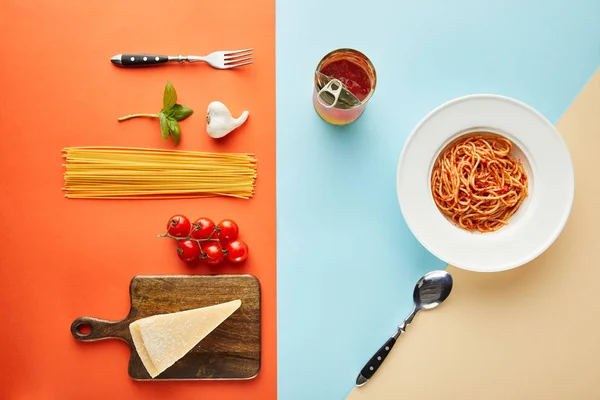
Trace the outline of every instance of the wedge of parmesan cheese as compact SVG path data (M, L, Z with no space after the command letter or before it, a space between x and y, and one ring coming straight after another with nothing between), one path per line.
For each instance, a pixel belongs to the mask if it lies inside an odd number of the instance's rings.
M186 354L231 315L241 306L241 299L201 308L167 314L162 314L148 317L132 322L129 327L136 350L149 374L154 378L171 366Z

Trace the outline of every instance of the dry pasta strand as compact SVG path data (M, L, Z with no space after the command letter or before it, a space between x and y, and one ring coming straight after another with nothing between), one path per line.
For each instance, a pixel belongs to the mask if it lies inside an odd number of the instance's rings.
M67 198L78 199L177 199L222 196L246 199L253 197L257 175L257 164L254 155L250 153L218 153L140 148L106 147L66 147L62 151L65 160L64 185L63 190Z

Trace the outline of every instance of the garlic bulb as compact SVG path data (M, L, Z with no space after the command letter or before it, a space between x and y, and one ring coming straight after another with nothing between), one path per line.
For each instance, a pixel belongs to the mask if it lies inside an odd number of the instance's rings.
M242 125L247 119L249 115L249 111L244 111L239 118L233 118L233 117L228 109L223 103L216 101L209 103L206 119L208 135L216 139L222 138L235 129Z

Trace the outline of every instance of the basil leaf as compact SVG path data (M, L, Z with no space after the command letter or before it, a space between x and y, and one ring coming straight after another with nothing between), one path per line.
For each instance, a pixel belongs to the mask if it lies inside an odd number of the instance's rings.
M170 132L173 137L175 146L179 144L181 137L181 132L179 124L175 119L171 118L167 118L167 122L168 126Z
M176 121L180 121L185 119L191 115L195 112L191 109L187 107L180 104L174 104L170 109L165 111L165 114L171 118L175 119Z
M177 98L176 90L175 89L169 81L168 80L164 90L163 103L163 110L161 111L166 111L173 107L173 106L176 102Z
M162 137L165 141L169 138L170 130L167 122L167 118L166 115L161 112L162 113L159 113L160 126Z
M163 100L163 108L159 113L151 114L146 113L142 114L131 114L117 119L122 121L138 117L150 117L159 119L162 138L168 141L169 136L173 136L174 142L176 146L179 144L181 137L181 129L178 122L187 118L193 114L193 110L176 102L177 98L176 90L168 80L164 89Z

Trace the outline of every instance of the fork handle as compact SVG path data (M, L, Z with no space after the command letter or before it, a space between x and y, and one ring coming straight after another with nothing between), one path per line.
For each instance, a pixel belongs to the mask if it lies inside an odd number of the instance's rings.
M135 67L154 66L164 64L171 60L168 56L152 54L118 54L111 58L111 62L115 65L122 67Z

